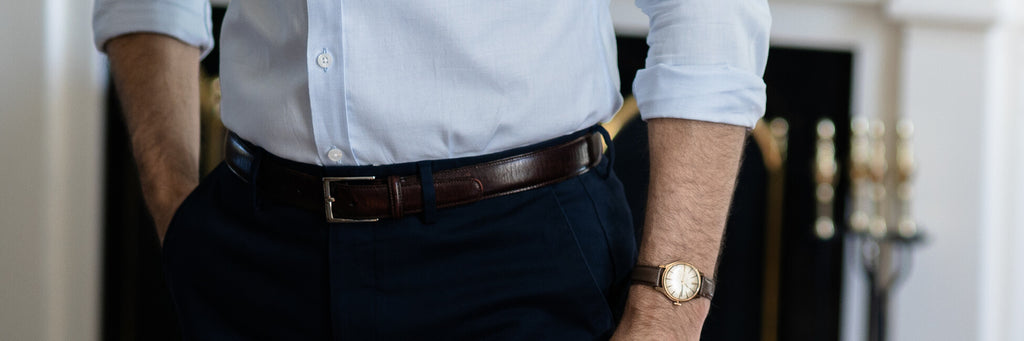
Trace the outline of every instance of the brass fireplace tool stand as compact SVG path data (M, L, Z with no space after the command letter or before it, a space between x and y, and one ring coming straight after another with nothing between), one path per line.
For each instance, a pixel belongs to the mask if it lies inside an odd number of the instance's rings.
M855 119L852 123L850 175L851 179L851 213L848 220L854 243L859 247L863 267L869 282L870 297L868 323L868 341L886 341L889 298L894 286L910 270L912 246L921 240L922 236L910 212L910 180L915 168L911 139L913 134L913 125L908 121L899 121L895 131L895 167L890 168L885 125L880 121L870 122L864 119ZM832 209L837 170L834 143L835 127L830 120L822 120L818 126L818 146L815 168L817 185L818 217L815 226L815 232L820 238L827 239L835 231ZM892 194L888 189L896 189Z

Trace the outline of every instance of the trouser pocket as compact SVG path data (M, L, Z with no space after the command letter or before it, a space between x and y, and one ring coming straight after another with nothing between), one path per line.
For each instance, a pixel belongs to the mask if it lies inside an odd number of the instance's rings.
M552 187L552 191L564 215L566 225L576 242L580 255L585 261L584 265L604 295L615 320L620 319L629 282L628 277L636 260L637 252L631 216L618 180L611 176L591 172Z

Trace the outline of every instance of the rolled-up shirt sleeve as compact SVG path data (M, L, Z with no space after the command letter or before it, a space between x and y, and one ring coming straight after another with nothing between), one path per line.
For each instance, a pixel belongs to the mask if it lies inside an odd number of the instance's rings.
M765 85L762 79L767 59L771 18L766 0L636 0L636 4L650 17L650 32L647 40L650 47L645 68L639 71L634 82L634 92L643 118L679 118L730 124L753 128L764 113L766 101Z
M168 35L190 45L201 48L203 58L212 50L214 43L212 28L211 8L208 0L95 0L93 19L94 40L97 48L103 52L107 41L123 34L144 32Z

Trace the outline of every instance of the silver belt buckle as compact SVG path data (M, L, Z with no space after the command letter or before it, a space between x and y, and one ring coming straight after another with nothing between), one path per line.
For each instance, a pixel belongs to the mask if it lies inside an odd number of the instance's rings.
M360 177L322 177L324 192L325 209L327 222L332 223L355 223L376 222L380 220L376 218L370 219L357 219L335 218L333 214L333 203L337 200L331 196L330 184L334 182L353 181L362 181L375 180L375 176L364 176Z

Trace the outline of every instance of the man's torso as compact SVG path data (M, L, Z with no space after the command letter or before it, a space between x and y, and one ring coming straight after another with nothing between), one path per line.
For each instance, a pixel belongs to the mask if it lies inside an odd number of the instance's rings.
M321 1L289 1L251 0L232 2L224 22L221 41L222 113L226 127L277 155L300 162L328 165L371 165L480 155L522 146L577 131L609 118L620 105L614 41L607 0L485 2L466 0L421 3L372 0Z

